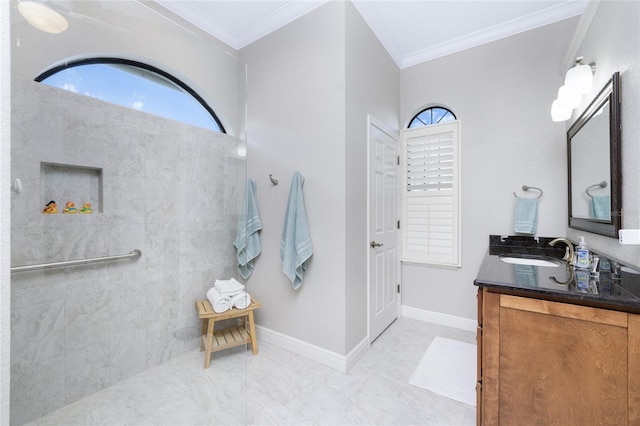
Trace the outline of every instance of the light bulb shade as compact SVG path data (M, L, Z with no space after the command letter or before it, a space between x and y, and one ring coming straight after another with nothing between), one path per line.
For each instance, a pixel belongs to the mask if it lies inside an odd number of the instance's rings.
M554 122L559 122L568 120L571 116L572 112L572 109L562 105L557 98L556 100L553 101L551 108L551 117Z
M565 85L571 88L571 90L583 95L590 91L593 81L593 75L591 66L582 64L578 64L567 72L565 79Z
M64 17L54 10L43 4L33 1L23 0L18 3L18 10L28 23L40 30L50 33L57 34L65 31L68 27L68 23Z
M563 108L574 109L580 106L582 95L574 90L570 87L564 84L558 91L557 99Z

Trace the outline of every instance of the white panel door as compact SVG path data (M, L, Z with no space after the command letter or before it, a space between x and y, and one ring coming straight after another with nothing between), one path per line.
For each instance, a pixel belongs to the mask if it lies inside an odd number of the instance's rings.
M399 233L398 229L399 211L398 184L398 138L373 118L369 116L369 135L368 140L369 162L368 166L369 174L368 192L369 205L368 218L369 240L369 283L369 338L370 342L376 338L398 317L399 307Z

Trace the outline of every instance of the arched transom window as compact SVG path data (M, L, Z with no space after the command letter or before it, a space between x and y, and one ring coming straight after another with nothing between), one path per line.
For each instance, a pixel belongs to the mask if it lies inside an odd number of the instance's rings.
M408 128L415 128L434 124L438 124L457 120L455 114L445 107L436 106L434 107L430 107L423 110L416 114L409 123Z

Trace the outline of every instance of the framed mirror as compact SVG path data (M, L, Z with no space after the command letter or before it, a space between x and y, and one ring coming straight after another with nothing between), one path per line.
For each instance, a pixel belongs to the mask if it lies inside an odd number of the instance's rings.
M621 223L622 204L621 193L621 155L620 88L619 73L616 72L601 91L570 128L567 133L568 159L568 215L569 227L611 237L617 238Z

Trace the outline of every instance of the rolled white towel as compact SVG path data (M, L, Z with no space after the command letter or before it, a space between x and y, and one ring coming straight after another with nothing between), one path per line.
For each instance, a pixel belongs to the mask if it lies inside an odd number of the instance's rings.
M215 280L215 287L219 294L223 296L234 296L244 291L245 287L244 285L233 278L227 280Z
M236 308L240 309L244 309L248 307L249 306L251 302L251 298L248 292L244 291L240 294L238 294L232 297L231 298L231 305Z
M231 299L229 296L221 296L214 286L207 293L206 295L212 306L214 311L217 313L221 313L231 309L232 308Z

